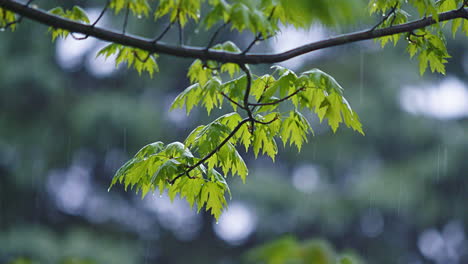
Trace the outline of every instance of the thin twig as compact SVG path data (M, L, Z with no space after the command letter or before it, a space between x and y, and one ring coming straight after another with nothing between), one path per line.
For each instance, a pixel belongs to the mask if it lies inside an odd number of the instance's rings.
M110 0L107 0L106 4L102 10L101 11L98 17L91 25L91 27L95 27L95 26L101 19L104 15L107 10L110 3ZM84 40L88 38L89 36L89 34L88 34L83 37L79 37L75 36L75 32L71 32L70 36L71 35L75 40Z
M162 39L164 36L170 29L176 21L176 20L172 21L171 21L162 32L159 36L153 39L153 43L155 43ZM178 6L176 17L177 19L179 16L180 8ZM179 4L180 6L180 3Z
M231 132L218 146L196 163L188 168L188 169L171 180L170 179L169 184L174 184L176 180L187 174L193 170L194 169L201 165L205 162L220 150L225 144L229 142L229 141L246 122L252 121L248 118L244 119L240 122L237 125Z
M258 103L262 102L262 101L264 98L265 93L268 88L270 87L269 84L269 78L268 80L265 84L264 88L260 97L258 101L256 102ZM256 110L257 106L255 106L251 108L251 111L254 112Z
M263 124L264 125L268 125L279 119L279 116L278 115L276 116L271 120L266 122L255 119L254 120L255 123Z
M373 31L381 25L395 12L398 5L396 5L393 7L392 8L387 15L386 14L382 20L381 18L381 21L374 26L368 31L372 31L371 32ZM393 24L393 23L394 22L390 23Z
M166 26L166 27L161 33L161 34L153 39L153 43L155 43L162 39L164 36L170 29L173 25L175 21L171 22Z
M143 58L139 57L138 53L134 51L133 53L136 59L143 63L146 63L151 56L151 53L148 52L146 58L142 59Z
M268 39L274 36L274 34L268 36L264 38L262 37L261 33L257 33L257 34L254 39L248 46L241 54L245 54L259 41L263 41ZM267 20L270 21L272 18L276 9L276 7L273 7Z
M223 96L224 97L232 103L239 107L240 108L246 110L242 105L235 101L224 93L225 92L221 92L221 96L222 94Z
M303 87L298 89L289 95L283 98L276 100L272 102L264 103L249 103L250 106L265 106L278 104L289 99L290 98L294 96L300 92L306 89Z
M125 35L128 21L129 14L130 8L130 4L127 4L127 5L124 21L123 27L122 34Z
M179 41L179 45L182 46L183 46L183 30L180 20L178 21Z
M218 28L214 33L209 42L207 46L206 47L207 52L212 46L217 36L224 27L228 25L229 21L228 21L224 23L219 27Z

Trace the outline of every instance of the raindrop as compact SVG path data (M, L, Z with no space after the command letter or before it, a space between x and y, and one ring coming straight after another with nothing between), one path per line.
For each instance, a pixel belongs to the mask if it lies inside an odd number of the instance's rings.
M440 179L440 156L441 148L439 144L437 151L437 181L441 180Z
M220 222L216 221L216 225L220 224L218 223Z
M5 28L1 27L3 28L0 28L1 33L2 32L5 31Z
M137 18L140 19L143 17L140 15L138 15Z
M360 55L360 88L359 90L360 102L362 105L364 82L364 53L362 49L361 48Z
M161 198L162 198L162 195L158 196Z
M37 9L38 7L38 5L34 4L30 6L34 9Z
M199 29L195 29L194 33L197 34L199 33Z

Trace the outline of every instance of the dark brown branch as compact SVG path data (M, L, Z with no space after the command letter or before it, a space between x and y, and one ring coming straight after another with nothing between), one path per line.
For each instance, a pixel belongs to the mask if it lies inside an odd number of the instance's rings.
M194 169L201 165L205 162L220 150L225 144L229 142L229 141L245 123L246 123L252 120L247 118L245 119L244 119L240 122L237 125L231 132L218 146L196 163L188 168L186 171L180 174L171 180L170 179L169 184L174 184L176 180L186 175L187 175Z
M50 14L42 10L29 7L13 0L0 0L0 7L10 10L18 14L36 21L51 27L60 28L73 32L80 33L98 38L102 40L112 42L145 50L151 53L158 53L187 58L197 58L203 60L211 60L221 62L228 62L240 64L259 64L266 63L270 64L284 61L313 51L327 48L396 34L405 33L437 23L432 17L428 17L387 28L372 30L367 30L341 35L324 40L307 44L291 50L280 53L272 54L243 54L212 50L206 51L206 47L176 46L170 45L163 43L154 44L151 40L145 38L123 34L109 30L73 21ZM468 19L468 9L464 8L438 14L440 22L461 18Z
M262 106L275 105L287 100L292 97L294 96L305 89L303 86L302 88L298 89L289 95L283 98L276 100L272 102L264 103L249 103L250 106Z

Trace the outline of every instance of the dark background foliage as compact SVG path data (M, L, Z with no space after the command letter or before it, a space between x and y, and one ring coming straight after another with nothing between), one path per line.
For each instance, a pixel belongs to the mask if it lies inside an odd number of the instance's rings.
M288 234L304 239L323 237L341 251L352 249L370 263L468 263L466 232L468 220L467 199L468 143L468 56L465 38L447 39L451 56L446 76L430 74L420 78L416 61L410 60L400 45L382 50L372 41L325 50L285 64L301 71L317 67L333 75L344 87L346 96L363 123L366 137L342 128L335 134L319 123L316 117L309 115L315 134L298 154L294 148L282 147L275 163L264 157L255 160L250 153L243 155L250 169L246 185L238 179L229 179L233 196L229 209L217 224L210 215L191 210L185 201L177 200L171 204L166 196L149 196L142 200L132 192L124 192L120 186L107 190L115 170L145 144L159 140L166 142L181 140L198 124L207 122L226 110L217 110L209 117L202 109L186 117L184 111L168 111L171 100L189 84L185 74L190 60L161 56L159 60L160 72L153 79L122 67L116 70L99 59L95 62L96 48L103 43L89 39L83 42L69 40L52 43L45 27L25 20L14 33L0 32L0 198L0 262L4 263L21 256L45 263L71 263L77 258L93 263L238 263L242 254L252 247ZM270 51L286 45L296 46L314 37L324 37L366 26L362 25L330 29L313 25L313 30L300 33L301 37L294 43L294 30L286 27L278 38L254 48L258 51ZM189 24L186 39L189 43L203 45L210 34ZM153 32L156 25L133 18L128 29L138 33ZM222 39L235 39L240 46L247 46L253 36L225 31ZM256 74L267 73L271 64L252 68ZM168 34L166 41L177 42L177 34ZM108 25L118 25L119 19L107 18Z

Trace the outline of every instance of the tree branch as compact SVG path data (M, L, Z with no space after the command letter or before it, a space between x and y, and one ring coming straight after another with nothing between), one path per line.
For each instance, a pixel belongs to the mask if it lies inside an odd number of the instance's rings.
M32 8L13 0L0 0L0 7L4 8L45 25L95 37L102 40L112 42L145 50L151 53L157 53L188 58L197 58L203 60L210 60L227 63L228 62L240 64L261 64L266 63L270 64L284 61L313 51L346 44L366 40L408 32L429 26L433 24L437 23L431 16L403 24L387 28L371 30L367 30L341 35L324 40L307 44L281 53L271 54L244 54L225 52L212 50L206 51L206 47L178 46L170 45L163 43L154 44L152 40L132 35L127 35L113 31L73 21L51 14L39 9ZM439 22L462 18L468 19L468 8L464 8L441 13L439 15Z

